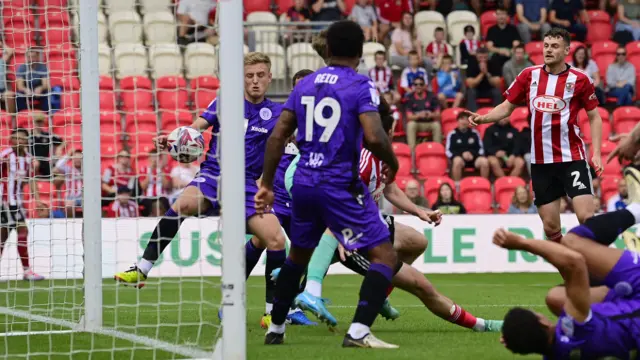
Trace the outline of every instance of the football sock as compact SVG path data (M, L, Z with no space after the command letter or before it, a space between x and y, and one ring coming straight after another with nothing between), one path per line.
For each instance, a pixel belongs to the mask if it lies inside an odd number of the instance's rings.
M17 235L17 250L24 270L28 270L30 266L29 262L28 245L27 240L28 242L28 233L20 231Z
M160 220L155 228L144 252L142 258L153 264L158 259L160 255L169 244L178 232L180 226L184 219L184 217L179 216L173 209L169 209ZM146 276L150 269L145 270L140 269Z
M255 246L253 243L253 238L245 243L245 273L247 278L248 278L253 269L257 264L264 250ZM264 275L270 274L267 271Z
M585 223L574 228L570 232L582 237L587 238L607 246L613 243L619 235L627 229L635 224L640 215L640 205L632 204L637 205L629 209L624 209L592 217L586 220ZM635 210L636 214L633 213Z
M338 245L337 239L331 235L323 234L319 243L312 256L308 266L306 291L317 297L321 297L323 279L330 265Z
M561 241L562 237L562 234L559 230L558 232L550 234L545 233L545 237L546 236L548 240L558 243Z
M450 316L449 321L463 327L472 329L476 326L478 321L476 317L464 310L463 308L456 304L454 304L450 310ZM481 328L476 330L482 330ZM484 320L483 323L482 325L484 325Z
M287 258L281 268L276 284L273 302L273 308L271 312L272 318L272 324L280 325L284 326L285 320L295 296L298 294L300 279L305 269L304 265L298 265ZM284 327L283 327L280 333L284 332Z
M275 290L275 282L271 278L271 272L277 268L281 268L284 263L286 259L286 250L267 250L266 260L265 275L265 285L266 283L265 299L267 304L272 304ZM297 284L299 284L299 278ZM299 288L299 285L296 287ZM271 311L266 312L270 313Z
M394 273L393 269L383 264L377 263L372 263L363 280L359 295L359 302L350 328L348 332L354 339L359 339L364 336L363 332L368 330L375 320L386 298L386 293ZM366 329L362 327L364 325Z

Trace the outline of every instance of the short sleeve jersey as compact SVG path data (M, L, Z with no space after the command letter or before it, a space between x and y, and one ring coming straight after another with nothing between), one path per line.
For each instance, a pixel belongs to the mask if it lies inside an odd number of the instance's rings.
M311 186L319 184L330 184L334 186L350 185L359 178L358 169L363 138L363 130L359 120L359 114L378 111L379 95L374 83L366 76L358 74L354 69L342 66L328 66L320 69L313 74L302 79L294 89L283 108L294 113L297 120L298 129L297 142L301 157L294 179L295 184L301 183Z

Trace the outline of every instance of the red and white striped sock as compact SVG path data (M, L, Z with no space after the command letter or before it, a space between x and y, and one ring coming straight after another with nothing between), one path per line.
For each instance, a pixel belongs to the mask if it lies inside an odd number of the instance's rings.
M559 230L558 232L550 234L545 234L548 240L558 243L560 243L563 236L561 232Z
M458 325L466 328L473 329L477 322L477 318L470 313L469 313L457 304L454 304L451 308L449 321Z

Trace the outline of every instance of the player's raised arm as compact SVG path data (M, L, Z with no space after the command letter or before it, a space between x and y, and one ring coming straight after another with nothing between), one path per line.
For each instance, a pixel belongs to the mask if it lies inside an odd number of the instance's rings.
M586 263L584 258L581 254L562 245L549 241L526 239L516 234L507 231L503 229L498 229L494 234L493 240L494 244L509 250L523 250L542 257L548 261L558 269L565 282L567 297L567 301L564 306L564 311L578 322L584 322L588 317L590 313L590 295L588 273Z
M392 145L390 140L384 129L378 112L367 112L359 114L359 119L364 131L364 137L369 150L379 159L389 167L390 172L385 182L390 183L395 179L395 174L399 167L398 161L393 151Z
M281 114L279 119L272 133L268 139L266 145L263 172L261 183L261 187L265 187L268 189L272 189L274 176L279 162L282 156L286 144L288 140L292 135L297 126L295 114L291 110L284 109Z

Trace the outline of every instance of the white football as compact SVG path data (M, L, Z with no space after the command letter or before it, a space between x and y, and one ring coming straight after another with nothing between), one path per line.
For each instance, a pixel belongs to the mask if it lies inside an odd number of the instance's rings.
M167 136L167 144L169 152L172 158L182 163L190 163L195 161L202 155L205 150L205 141L201 133L197 130L187 126L183 126L175 129Z

